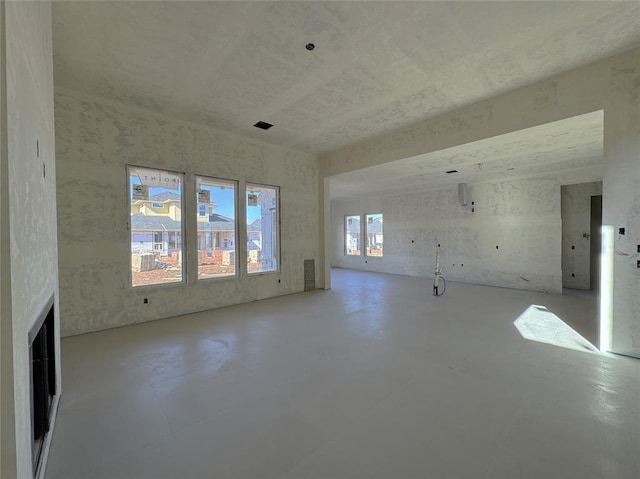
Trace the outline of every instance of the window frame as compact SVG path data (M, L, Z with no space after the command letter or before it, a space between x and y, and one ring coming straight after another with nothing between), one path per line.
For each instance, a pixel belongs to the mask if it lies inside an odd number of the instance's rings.
M247 276L255 276L281 273L281 263L282 257L281 250L282 246L281 231L281 208L280 204L281 200L281 191L280 186L251 182L245 182L243 199L244 207L244 220L246 224L245 227L245 238L244 245L246 258L249 258L249 251L247 247L248 235L248 228L249 224L247 223L248 217L247 211L248 205L248 200L247 196L250 187L275 189L276 193L276 220L275 224L277 228L277 236L276 260L277 268L274 270L254 272L249 272L248 263L245 267ZM263 243L261 241L261 248Z
M126 225L128 249L128 291L135 291L146 290L160 288L180 287L187 285L187 273L186 238L185 201L186 180L187 176L185 172L163 168L158 168L140 165L125 164L126 184L126 192L127 218ZM131 212L132 201L131 194L131 170L141 169L161 171L179 175L181 180L181 187L180 191L181 203L181 225L180 234L182 239L180 248L181 254L181 280L172 282L133 286L133 281L132 258L132 235ZM152 243L152 248L155 244L155 235L156 231L151 231Z
M363 215L365 219L364 231L364 235L366 238L366 244L364 244L363 252L365 257L370 258L375 258L380 259L384 257L384 245L382 251L382 255L372 255L366 252L370 249L369 244L369 234L368 227L370 223L373 224L376 220L372 218L371 223L368 218L379 215L382 220L382 230L381 234L383 238L383 246L384 244L384 229L383 222L384 214L380 212L381 213L366 213Z
M197 243L198 234L197 225L199 216L199 204L197 200L199 185L199 179L212 180L210 181L232 184L234 189L234 237L236 240L234 243L234 251L235 267L233 275L229 275L216 277L200 278L199 258L197 258L195 275L196 283L214 281L222 281L232 279L238 279L240 276L240 266L238 244L237 238L239 237L239 181L235 180L198 174L194 174L193 183L195 190L196 213L194 216L195 223L196 249L193 255L197 255L199 250ZM211 237L213 243L213 238L219 236L220 232L211 231Z
M343 238L344 246L344 255L350 257L362 257L364 252L362 248L362 240L363 236L362 227L363 223L362 218L363 214L349 214L344 216L344 222L343 220L344 230ZM354 218L358 218L360 229L359 227L360 250L360 254L348 253L348 245L347 238L349 222Z

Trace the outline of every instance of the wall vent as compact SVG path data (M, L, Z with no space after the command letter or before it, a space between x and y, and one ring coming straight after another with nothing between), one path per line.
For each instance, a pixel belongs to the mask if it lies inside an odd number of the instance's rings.
M315 259L304 260L304 291L311 291L316 289L315 284Z

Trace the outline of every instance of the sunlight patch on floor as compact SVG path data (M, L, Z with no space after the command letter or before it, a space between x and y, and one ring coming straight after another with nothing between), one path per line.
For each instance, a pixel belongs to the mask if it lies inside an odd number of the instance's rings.
M553 313L544 306L536 305L531 305L517 318L514 324L522 336L527 339L575 350L593 353L599 353L598 349Z

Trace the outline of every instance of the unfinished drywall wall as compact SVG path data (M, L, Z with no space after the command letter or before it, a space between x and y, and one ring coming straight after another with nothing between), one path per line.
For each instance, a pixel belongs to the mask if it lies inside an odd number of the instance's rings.
M56 122L58 177L60 280L63 336L120 326L302 291L304 287L304 259L319 260L318 195L318 164L314 156L219 132L215 130L65 90L56 92ZM196 174L240 181L240 204L238 214L241 238L244 234L244 183L249 182L280 186L281 208L281 271L277 273L197 282L194 274L196 270L195 255L187 255L187 284L140 290L129 289L129 242L125 164L185 171L187 186ZM197 251L196 237L187 230L186 241L189 250ZM185 217L196 216L195 202L185 201ZM240 265L247 258L242 246L239 252ZM145 296L149 304L142 303Z
M2 213L8 213L8 223L3 222L3 246L8 239L10 260L4 256L8 250L2 248L3 281L6 268L10 271L10 315L6 318L4 306L1 320L3 324L2 332L9 330L12 336L10 351L2 348L2 387L3 391L2 414L2 477L32 477L31 434L30 361L28 347L28 333L52 294L58 305L57 239L53 88L51 12L49 2L3 2L6 40L6 111L3 111L2 122L6 127L6 171L9 177L3 178L3 196ZM5 393L13 396L13 404L6 400ZM55 335L59 340L59 325L55 324ZM6 363L12 369L7 372Z
M505 287L562 293L561 260L560 183L552 178L520 179L472 184L469 189L470 199L467 207L459 204L457 187L415 193L349 201L332 202L333 250L333 266L426 277L433 275L436 250L440 251L442 271L448 280ZM344 215L380 212L384 214L384 254L382 258L344 255Z
M628 228L620 247L633 250L640 241L640 190L637 186L640 182L640 48L609 58L439 116L321 156L323 177L327 178L335 175L426 153L599 110L604 110L603 225ZM616 255L614 260L613 339L610 349L616 352L640 357L640 295L636 294L640 287L640 271L630 257Z
M562 279L563 287L585 290L590 290L590 257L591 233L590 229L591 215L591 196L602 195L602 182L585 183L562 186L561 191L562 244Z

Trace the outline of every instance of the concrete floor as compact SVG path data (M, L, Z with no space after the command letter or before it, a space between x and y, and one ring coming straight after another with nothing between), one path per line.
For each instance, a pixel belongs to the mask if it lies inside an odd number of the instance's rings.
M589 299L452 283L444 297L431 297L429 280L334 269L333 290L305 293L71 338L62 341L64 391L49 459L47 478L349 478L518 478L640 478L640 361L563 348L523 338L513 323L533 304L543 319L557 316L577 325L595 306ZM542 324L536 334L546 335Z

